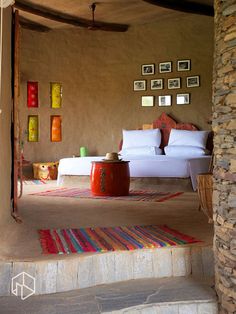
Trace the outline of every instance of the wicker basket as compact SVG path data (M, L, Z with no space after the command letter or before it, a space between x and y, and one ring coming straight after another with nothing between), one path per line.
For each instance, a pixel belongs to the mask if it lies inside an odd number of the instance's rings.
M33 163L33 167L34 179L43 180L56 180L57 178L58 170L58 166L59 162L48 162L44 163Z
M198 194L200 202L200 209L205 213L209 220L208 221L209 223L213 222L213 207L212 203L213 185L213 178L212 173L202 173L197 176L198 190Z

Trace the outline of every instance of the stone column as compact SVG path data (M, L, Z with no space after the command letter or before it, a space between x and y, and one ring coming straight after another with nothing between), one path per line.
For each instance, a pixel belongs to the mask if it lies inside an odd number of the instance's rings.
M213 120L212 124L214 133L214 153L215 157L213 174L214 182L213 201L215 230L214 247L216 266L216 290L219 297L220 305L220 313L236 313L236 183L235 185L236 177L236 0L215 0L215 48L214 63L213 86Z

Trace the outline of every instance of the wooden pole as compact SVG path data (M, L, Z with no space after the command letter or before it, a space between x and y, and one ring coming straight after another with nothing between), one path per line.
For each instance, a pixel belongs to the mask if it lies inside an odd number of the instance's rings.
M21 168L20 166L21 160L19 142L19 128L18 117L19 95L20 90L19 83L19 63L20 59L19 55L20 37L19 13L17 10L16 10L14 14L14 86L13 109L13 116L14 138L13 150L14 150L13 154L14 158L13 167L13 202L12 215L18 223L22 222L19 216L18 211L18 206L17 202L18 198L18 175Z

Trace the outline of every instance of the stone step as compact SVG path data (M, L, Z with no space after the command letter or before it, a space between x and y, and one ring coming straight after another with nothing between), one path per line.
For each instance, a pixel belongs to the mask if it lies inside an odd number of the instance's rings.
M107 285L100 285L95 287L48 295L32 296L23 301L19 298L13 296L5 297L0 297L0 305L1 313L8 314L8 313L27 314L37 313L50 314L85 314L89 313L142 314L217 314L217 302L215 292L209 283L204 283L192 278L179 277L177 278L147 279L139 279Z
M21 261L7 262L0 262L0 296L6 296L11 294L11 279L24 271L35 278L36 284L36 294L42 294L53 293L85 288L103 284L107 284L134 279L149 278L157 278L187 276L191 275L200 278L209 277L213 277L214 273L214 267L212 247L206 246L186 246L184 247L176 247L156 249L146 249L131 251L119 251L105 253L85 254L72 254L68 256L59 257L49 260Z

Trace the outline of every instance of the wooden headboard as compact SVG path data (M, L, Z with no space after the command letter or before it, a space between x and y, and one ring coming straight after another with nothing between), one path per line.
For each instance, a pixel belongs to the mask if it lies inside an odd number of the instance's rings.
M156 119L153 123L149 124L145 124L140 128L138 129L150 129L159 128L161 131L162 135L162 139L161 143L160 148L164 149L163 148L168 145L168 142L171 129L187 130L191 130L194 131L199 129L194 125L190 123L179 123L174 120L174 119L163 112L158 119ZM213 143L212 139L213 137L211 133L208 138L207 145L206 145L208 150L212 151L213 147ZM120 151L122 147L122 140L119 147Z
M165 113L162 113L160 117L153 122L153 128L159 128L161 131L162 135L162 139L160 147L160 148L164 149L163 148L168 145L168 142L171 129L190 130L194 131L199 129L191 123L179 123Z

